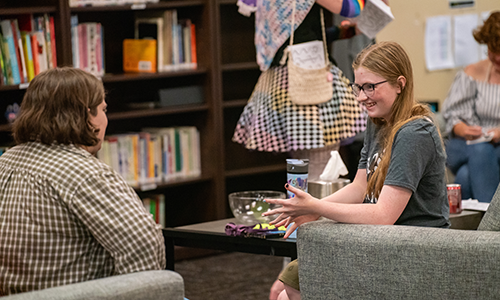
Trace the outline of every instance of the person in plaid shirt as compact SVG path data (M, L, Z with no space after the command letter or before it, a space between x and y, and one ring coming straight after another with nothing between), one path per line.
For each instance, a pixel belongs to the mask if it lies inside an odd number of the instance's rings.
M66 67L48 70L35 77L30 84L22 102L20 114L13 124L13 134L16 145L0 157L0 292L6 295L42 289L116 275L146 270L164 269L166 264L164 242L161 230L146 210L135 192L118 173L95 157L103 140L107 125L105 91L101 81L92 75L78 69Z

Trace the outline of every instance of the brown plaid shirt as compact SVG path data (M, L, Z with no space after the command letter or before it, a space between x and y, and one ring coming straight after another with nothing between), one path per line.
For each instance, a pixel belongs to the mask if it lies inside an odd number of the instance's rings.
M165 248L161 230L146 211L136 193L116 172L84 150L73 145L56 145L48 146L38 143L26 143L12 148L0 157L0 293L11 294L46 288L131 272L165 268Z

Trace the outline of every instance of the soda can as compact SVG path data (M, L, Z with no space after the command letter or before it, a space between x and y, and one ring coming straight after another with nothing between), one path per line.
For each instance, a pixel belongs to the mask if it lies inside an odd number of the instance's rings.
M447 195L451 214L457 214L462 212L461 185L459 184L447 184Z

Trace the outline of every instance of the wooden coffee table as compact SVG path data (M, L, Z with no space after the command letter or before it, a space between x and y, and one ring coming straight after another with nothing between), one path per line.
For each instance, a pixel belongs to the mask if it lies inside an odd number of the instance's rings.
M297 258L296 239L270 238L265 239L257 238L233 237L225 234L225 225L230 222L237 223L235 218L226 219L184 226L163 229L163 234L165 242L165 247L167 259L167 269L174 270L174 246L179 246L208 249L221 250L231 252L242 252L246 253L259 254Z

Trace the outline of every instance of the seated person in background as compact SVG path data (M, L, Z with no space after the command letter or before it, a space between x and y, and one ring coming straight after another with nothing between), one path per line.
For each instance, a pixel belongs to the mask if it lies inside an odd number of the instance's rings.
M343 223L368 224L387 224L438 227L449 227L449 213L445 177L445 155L438 129L432 122L430 117L431 113L427 106L415 103L414 94L413 74L410 60L403 48L395 42L381 42L367 48L360 52L353 64L355 82L352 87L358 101L366 107L369 119L357 173L353 182L335 193L320 200L287 184L285 188L295 194L293 198L285 200L265 199L269 203L282 205L282 207L268 212L263 215L279 214L278 218L271 223L277 226L288 225L294 222L289 228L285 237L289 236L296 228L304 223L317 220L321 216ZM280 280L285 283L285 290L277 299L300 299L297 261L293 261L280 275Z
M107 125L105 91L101 81L94 76L79 69L65 67L48 70L35 77L31 82L22 101L20 114L13 124L13 134L16 145L0 157L0 290L6 295L42 289L116 275L146 270L164 269L166 264L164 243L162 233L146 210L135 192L115 171L95 157L103 141Z
M446 121L446 130L450 138L446 145L447 159L447 164L451 171L456 175L455 182L461 184L462 199L474 198L482 202L490 202L500 181L500 58L500 10L492 13L483 26L474 31L473 35L477 43L488 45L488 59L470 65L458 72L443 106L443 116ZM484 142L478 142L480 137L489 137Z

